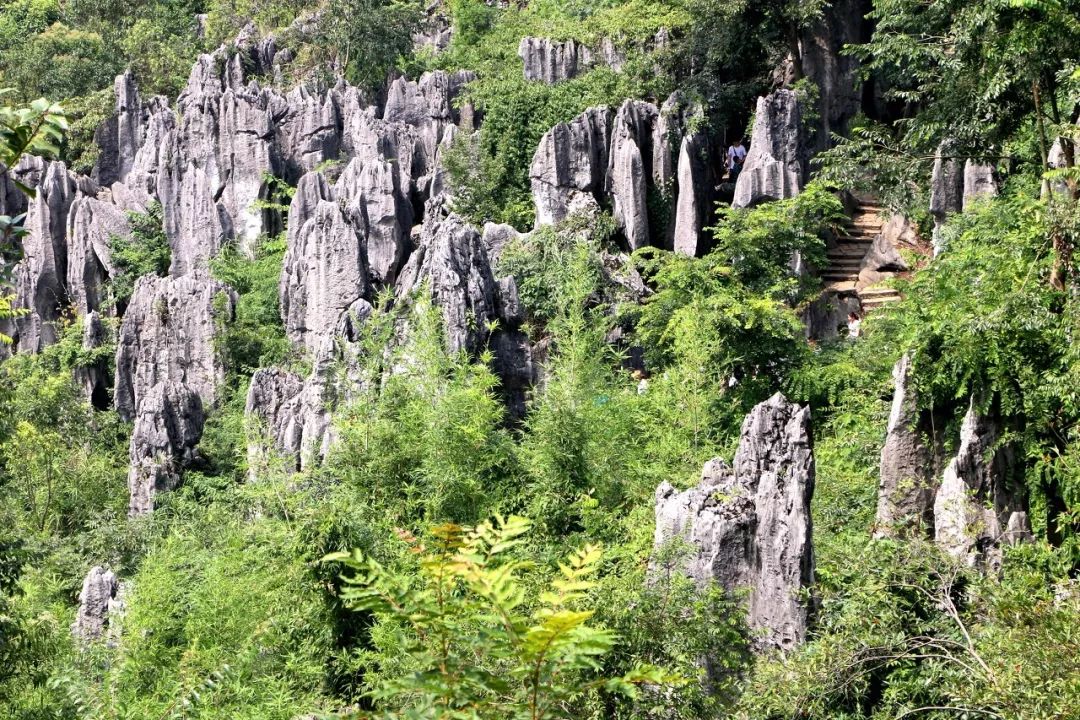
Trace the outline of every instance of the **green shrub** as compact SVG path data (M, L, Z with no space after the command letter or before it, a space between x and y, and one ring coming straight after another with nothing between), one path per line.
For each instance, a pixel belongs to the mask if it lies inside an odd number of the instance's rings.
M128 218L131 228L130 236L114 236L110 238L110 248L116 273L109 282L114 302L119 306L125 306L132 294L137 280L144 275L167 276L171 261L171 247L164 230L162 205L155 201L148 206L145 212L128 212Z

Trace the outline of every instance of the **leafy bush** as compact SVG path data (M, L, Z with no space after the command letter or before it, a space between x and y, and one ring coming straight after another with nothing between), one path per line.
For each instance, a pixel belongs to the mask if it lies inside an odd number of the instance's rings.
M445 525L434 527L426 543L404 532L401 536L417 559L410 574L397 574L358 552L333 554L326 559L341 562L354 573L346 577L342 597L353 609L373 613L382 628L376 635L400 655L369 694L378 708L369 717L473 718L547 720L578 718L574 706L598 690L636 697L638 684L667 685L677 681L656 668L640 665L621 677L596 677L600 659L616 645L615 635L587 624L593 612L580 608L602 555L598 546L586 546L570 555L530 611L528 586L521 574L533 566L509 555L530 527L528 521L517 516L469 527Z

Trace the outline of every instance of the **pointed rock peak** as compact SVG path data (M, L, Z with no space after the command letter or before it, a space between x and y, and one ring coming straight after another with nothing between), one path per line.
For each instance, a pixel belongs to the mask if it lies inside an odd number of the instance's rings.
M705 464L699 486L680 493L665 482L656 491L656 526L651 576L655 582L661 572L681 571L703 586L712 581L734 594L749 589L746 601L748 625L759 633L758 648L790 650L805 639L811 608L803 595L812 586L814 562L811 533L810 505L814 486L814 465L809 432L809 409L789 403L779 394L756 406L745 420L734 467L717 458ZM655 559L663 556L662 549L676 537L689 544L689 554L663 569Z

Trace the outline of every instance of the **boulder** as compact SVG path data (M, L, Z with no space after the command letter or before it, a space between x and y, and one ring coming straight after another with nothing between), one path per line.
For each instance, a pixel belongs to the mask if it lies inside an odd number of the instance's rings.
M980 413L973 397L961 427L960 442L956 455L946 468L934 502L935 541L946 553L959 562L968 566L995 569L1000 561L1000 548L1003 542L1017 542L1031 536L1021 478L1022 469L1012 444L1000 444L1001 429L994 417Z
M755 407L744 422L733 468L717 458L705 464L699 486L680 493L665 481L657 490L654 551L659 551L677 538L689 545L685 555L664 570L683 572L702 587L713 581L730 593L745 593L749 627L758 632L758 649L791 650L805 639L812 606L804 597L813 584L814 561L811 534L810 504L814 486L814 466L809 427L809 408L799 408L778 394ZM655 580L662 569L655 559L650 573Z
M129 451L130 465L128 478L129 496L129 517L138 517L149 513L154 509L155 495L173 489L179 484L181 468L193 459L195 448L201 438L205 417L199 394L180 382L164 381L156 384L139 397Z
M916 393L911 384L911 355L905 354L893 368L894 392L886 439L880 455L878 502L875 525L875 537L928 535L934 527L934 476L933 455L927 441L928 430L919 410Z
M84 645L101 638L109 628L111 616L115 616L118 608L117 599L121 585L113 572L101 566L94 566L85 576L79 599L79 605L75 620L71 626L71 631L76 641Z
M913 241L917 236L912 225L902 216L894 215L874 239L862 260L856 286L858 290L874 285L910 269L897 248L900 243Z
M758 99L750 146L743 169L737 180L732 206L737 208L750 207L762 202L790 198L801 192L809 174L809 153L803 125L802 105L794 91L782 89Z
M147 275L138 280L120 328L117 347L114 399L117 411L126 421L135 419L142 397L160 383L181 384L197 395L205 408L215 404L218 388L224 379L224 367L216 345L219 328L232 319L236 300L235 294L228 286L203 274L194 274L176 278L163 278Z

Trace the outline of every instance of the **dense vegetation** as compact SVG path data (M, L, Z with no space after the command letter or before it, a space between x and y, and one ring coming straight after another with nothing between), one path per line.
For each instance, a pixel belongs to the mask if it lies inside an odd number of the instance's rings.
M1080 708L1080 429L1079 298L1073 246L1080 240L1073 161L1080 53L1080 4L1072 0L875 0L871 42L848 50L888 89L892 121L861 119L817 161L820 179L795 198L746 210L721 209L708 255L696 259L652 249L618 260L635 265L653 290L643 304L628 302L607 272L619 240L611 218L573 218L505 247L499 270L516 277L532 337L551 341L546 376L521 423L509 420L489 358L447 354L440 314L422 296L407 304L383 298L366 325L360 369L367 378L335 418L337 442L323 465L300 473L271 457L248 483L244 395L253 370L271 364L309 369L285 339L276 295L284 237L262 238L251 259L229 247L214 260L213 273L238 291L237 311L220 344L229 375L191 468L148 518L126 518L127 424L84 401L72 372L112 362L114 347L82 350L80 321L65 321L57 345L0 363L0 713L10 718L273 719L352 710L389 718L1069 718ZM754 98L802 31L821 17L822 1L540 0L502 10L479 0L449 0L454 41L444 53L412 50L412 34L424 28L424 7L410 0L244 1L205 0L14 0L0 5L0 84L15 87L12 103L48 95L69 111L34 140L24 130L55 109L42 104L0 115L0 160L10 164L21 152L55 153L85 171L94 161L93 129L110 111L112 76L131 65L144 91L176 95L195 55L235 35L250 19L299 51L298 74L339 71L373 89L391 72L463 67L479 73L468 94L484 113L480 131L457 145L449 160L459 210L471 218L532 226L527 163L543 131L592 105L682 92L706 106L701 122L718 139L742 133ZM737 599L678 580L647 583L656 485L689 487L712 456L730 457L744 413L777 390L813 408L817 478L813 512L819 607L808 644L787 656L753 657ZM950 447L971 395L997 406L1022 454L1036 542L1008 550L1000 576L958 568L927 543L870 540L894 361L910 350L921 402L944 419ZM966 155L988 159L1005 180L1001 194L953 217L943 230L944 253L900 283L905 299L866 318L861 340L807 343L799 313L821 288L789 271L791 253L820 261L826 235L844 216L836 190L868 190L930 230L925 208L933 151L947 137ZM600 67L555 86L524 82L515 48L529 34L594 42L609 36L631 49L622 72ZM92 564L109 565L130 584L122 639L77 649L69 631L82 578ZM153 206L113 248L121 273L111 292L122 305L139 275L167 272L170 256ZM653 374L643 394L607 339L614 326L631 327ZM1067 167L1049 169L1050 144L1060 136ZM6 245L20 231L18 218L0 217ZM389 343L405 315L412 330L405 345ZM321 7L313 27L292 22ZM661 27L673 40L653 45Z

